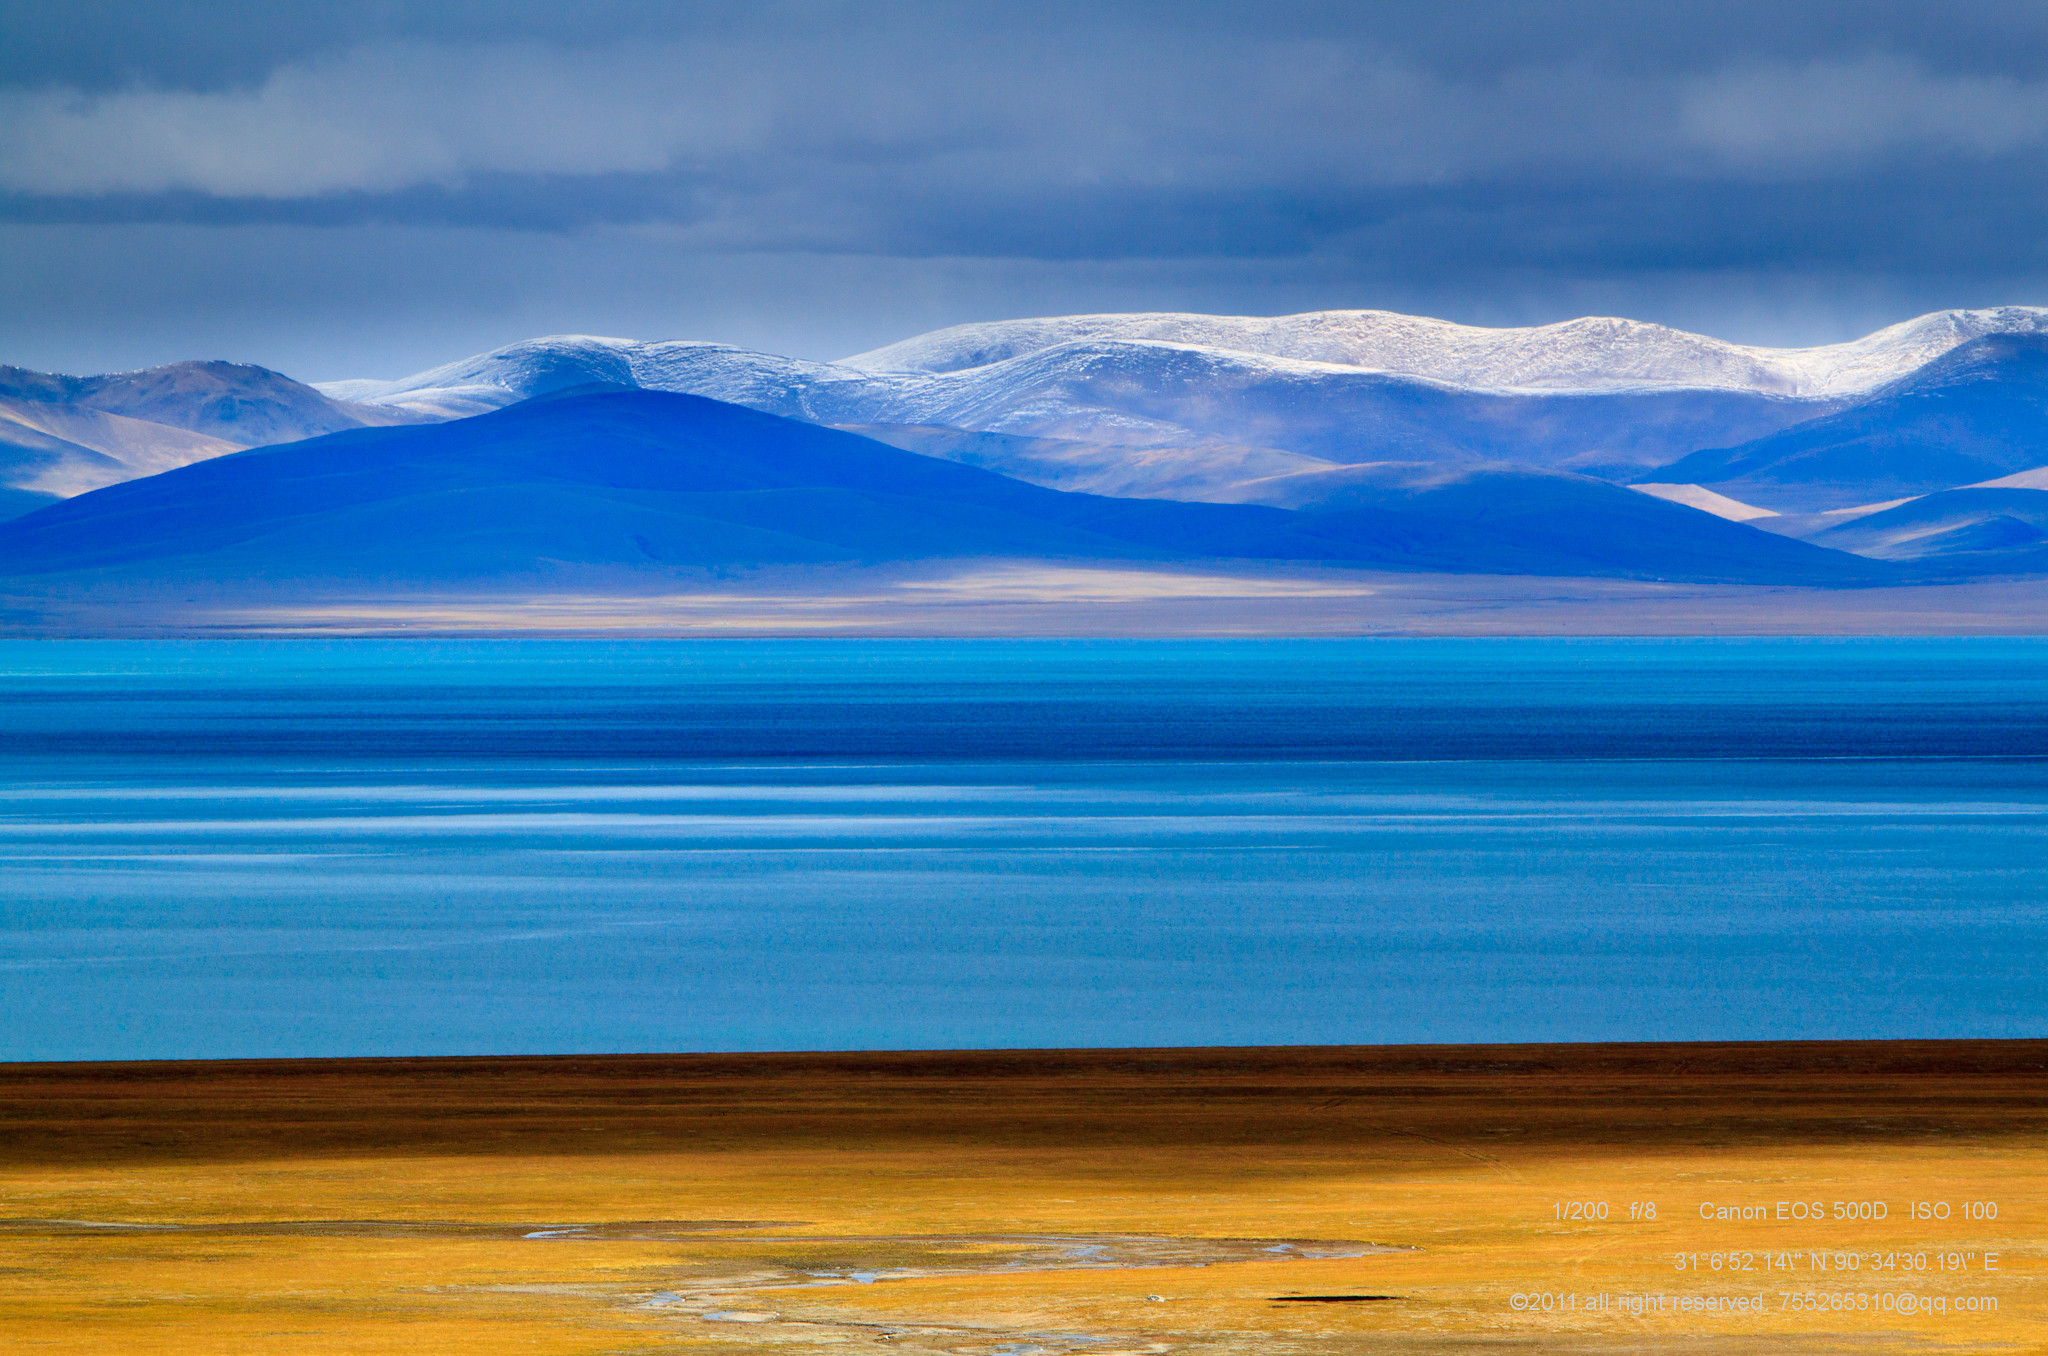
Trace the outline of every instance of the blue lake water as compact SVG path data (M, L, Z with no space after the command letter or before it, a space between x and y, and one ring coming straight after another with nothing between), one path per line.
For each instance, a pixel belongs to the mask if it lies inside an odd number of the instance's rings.
M1290 642L0 642L0 1059L717 1049L2048 1034L2048 644L2036 641L1370 641Z

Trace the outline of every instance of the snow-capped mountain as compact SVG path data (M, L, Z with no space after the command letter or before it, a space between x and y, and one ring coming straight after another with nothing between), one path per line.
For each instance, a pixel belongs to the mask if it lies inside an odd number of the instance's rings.
M652 342L579 335L559 335L528 340L393 381L351 380L318 384L318 389L336 399L400 408L443 417L464 417L580 385L624 386L702 395L777 413L798 411L809 388L839 381L865 382L865 375L829 365L779 357L708 342Z
M514 345L398 381L331 383L320 388L338 398L447 417L478 413L576 385L630 386L717 398L771 413L831 425L917 425L1136 449L1257 449L1332 462L1509 460L1622 474L1671 461L1697 448L1756 438L1837 407L1835 402L1774 396L1741 389L1638 386L1616 390L1476 388L1342 364L1146 340L1089 340L1044 347L993 363L947 372L883 372L783 358L710 343L647 342L560 335ZM1207 486L1154 458L1161 492L1196 498ZM1123 483L1125 493L1148 493L1150 472ZM1033 479L1023 464L1003 471Z
M1381 312L1330 312L1270 319L1169 314L1066 317L953 327L837 363L803 361L716 344L567 336L531 340L392 382L325 384L329 396L443 418L474 414L577 385L625 386L700 395L818 424L905 431L881 436L1043 485L1145 497L1226 499L1241 480L1331 465L1410 461L1451 466L1506 462L1634 482L1701 449L1743 446L1864 401L1963 345L1985 337L2048 335L2048 308L2011 307L1927 314L1848 343L1805 349L1749 347L1633 321L1594 318L1528 329L1485 329Z
M1541 327L1486 328L1380 311L1332 311L1271 318L1169 313L1084 315L970 324L943 329L841 360L841 365L864 371L945 373L986 366L1071 343L1143 341L1362 368L1470 387L1557 390L1617 390L1646 387L1736 390L1790 397L1820 398L1857 396L1902 376L1960 344L1990 334L2048 332L2048 308L2006 307L1931 313L1842 344L1796 349L1746 346L1634 320L1594 316Z
M1796 351L1745 347L1636 322L1592 319L1524 330L1485 330L1371 311L1261 319L1172 315L1070 317L954 328L833 364L794 359L713 343L565 335L529 340L393 381L335 381L311 390L264 370L200 363L92 380L16 372L0 394L0 518L112 484L262 444L299 440L360 495L390 490L378 477L412 475L402 456L382 470L363 460L374 425L423 423L446 431L416 444L474 461L505 453L492 430L549 428L528 471L567 476L646 419L708 420L738 437L770 427L792 449L828 425L819 463L814 510L843 490L829 464L840 453L927 474L994 471L1012 488L1114 496L1100 512L1189 516L1186 548L1231 554L1195 528L1284 512L1319 515L1314 545L1284 544L1283 556L1488 570L1679 571L1672 578L1762 578L1756 552L1793 552L1766 569L1801 578L1827 561L1777 541L1833 534L1847 514L1872 518L1843 544L1916 561L1932 538L1957 571L2035 567L2038 528L2009 510L2047 493L2020 479L2048 473L2048 310L2017 307L1925 315L1850 343ZM710 448L680 426L634 451L653 475L670 455L705 456L706 494L720 458L757 456L746 441ZM623 552L615 527L654 510L611 485L585 525ZM1905 495L1938 493L1961 484L1984 494L1880 520ZM546 499L519 502L519 532L554 543ZM994 550L986 513L945 540ZM566 403L605 416L581 431L544 412ZM473 486L481 514L511 490L486 477ZM182 486L240 486L239 472L207 472ZM745 530L789 535L795 524L773 514ZM1701 526L1743 517L1771 529ZM901 542L855 546L861 558Z
M85 377L0 367L0 518L14 516L84 492L264 444L296 441L346 429L415 422L404 410L347 405L276 372L249 365L215 361L177 363L142 370Z

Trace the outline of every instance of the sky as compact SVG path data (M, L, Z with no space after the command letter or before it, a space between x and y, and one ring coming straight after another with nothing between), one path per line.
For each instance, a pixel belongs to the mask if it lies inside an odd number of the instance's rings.
M0 0L0 363L85 373L214 356L261 363L307 380L393 376L550 332L702 339L827 360L956 322L1091 311L1184 310L1256 314L1373 306L1479 324L1529 324L1614 313L1769 345L1832 342L1938 308L2048 302L2048 4L2026 3L1364 3L777 3L478 3Z

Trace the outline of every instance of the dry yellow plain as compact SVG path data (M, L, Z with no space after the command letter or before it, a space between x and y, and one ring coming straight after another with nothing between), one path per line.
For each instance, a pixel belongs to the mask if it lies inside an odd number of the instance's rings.
M0 1066L0 1349L56 1353L633 1352L901 1351L979 1356L1120 1356L1124 1353L2043 1351L2048 1320L2042 1261L2048 1182L2048 1041L689 1056Z

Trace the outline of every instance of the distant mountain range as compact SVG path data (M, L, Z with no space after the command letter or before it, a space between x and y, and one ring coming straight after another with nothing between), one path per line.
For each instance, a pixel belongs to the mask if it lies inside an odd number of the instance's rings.
M875 372L954 372L994 364L1072 343L1149 342L1368 369L1466 387L1588 391L1650 388L1735 391L1799 398L1854 398L1905 375L1962 343L1987 335L2048 331L2048 311L2027 306L1927 314L1848 343L1802 349L1750 347L1623 318L1585 318L1541 327L1483 328L1381 311L1322 312L1273 318L1167 313L1087 315L973 324L944 329L842 360L840 366Z
M87 379L0 369L0 518L94 491L0 533L0 569L44 571L172 561L312 571L311 542L327 541L332 570L355 575L380 551L392 569L467 576L554 560L634 566L856 560L953 554L1194 555L1490 572L1847 583L2047 570L2048 434L2048 309L2013 307L1926 315L1850 343L1807 349L1759 349L1626 320L1589 319L1530 329L1483 329L1381 312L1333 312L1271 319L1168 314L1081 316L958 326L828 364L710 344L561 336L524 342L397 380L302 384L261 368L202 362ZM715 495L706 438L736 439L721 455L759 477L761 448L796 446L768 428L833 432L836 456L896 467L941 463L1037 494L1029 530L953 489L904 520L900 492L841 469L746 490L793 518L672 497ZM309 484L347 498L264 518L276 467L320 465ZM703 397L777 419L751 424L633 403L637 392ZM638 467L688 444L693 471L677 480L606 480L616 455ZM1137 526L1107 530L1103 496L1149 502ZM432 483L438 509L413 521L433 550L396 528ZM289 517L293 557L257 544ZM323 536L329 512L363 525L351 540ZM370 456L389 494L337 461ZM167 525L179 517L229 536L181 536ZM855 517L804 516L830 500ZM505 441L497 468L477 438Z
M1634 471L1662 463L1728 435L1759 436L1838 405L1734 390L1648 387L1613 391L1499 391L1257 354L1150 342L1095 341L1052 346L983 367L940 373L886 373L787 359L716 345L566 337L531 341L392 383L342 382L322 385L329 396L431 416L469 415L567 386L595 382L702 395L806 421L846 427L923 427L1094 445L1105 474L1099 486L1127 494L1202 499L1234 482L1233 463L1249 452L1339 465L1368 460L1514 461L1569 469ZM1030 458L994 468L1035 480ZM1218 472L1190 476L1189 462L1214 462ZM1185 454L1184 460L1153 457L1160 449Z
M71 377L0 366L0 516L12 516L89 490L252 447L294 441L344 429L418 422L421 417L396 408L347 405L266 368L221 362L184 362L137 372L91 377Z
M1279 561L1418 569L1841 585L1891 580L1893 568L1747 527L1585 477L1517 469L1327 485L1307 495L1275 494L1289 506L1114 498L1058 491L835 430L692 396L632 390L558 393L470 419L414 427L361 430L227 456L94 492L0 526L0 572L223 580L441 582L542 578L583 567L643 569L885 562L955 557Z
M1628 482L1677 480L1660 472L1698 450L1751 444L1883 397L1945 354L1985 339L2048 335L2048 309L2011 307L1927 315L1850 343L1796 351L1746 347L1629 320L1584 320L1533 329L1489 330L1379 312L1337 312L1271 319L1177 315L1085 316L956 327L828 365L709 344L568 337L529 341L393 382L339 382L321 388L334 397L429 415L470 414L588 381L699 394L813 422L858 428L889 441L1062 488L1189 499L1229 498L1236 482L1262 474L1380 461L1511 462ZM1847 466L1819 492L1839 491L1838 508L1869 501L1862 486L1897 482ZM1764 499L1760 507L1790 511L1812 507L1806 490Z

